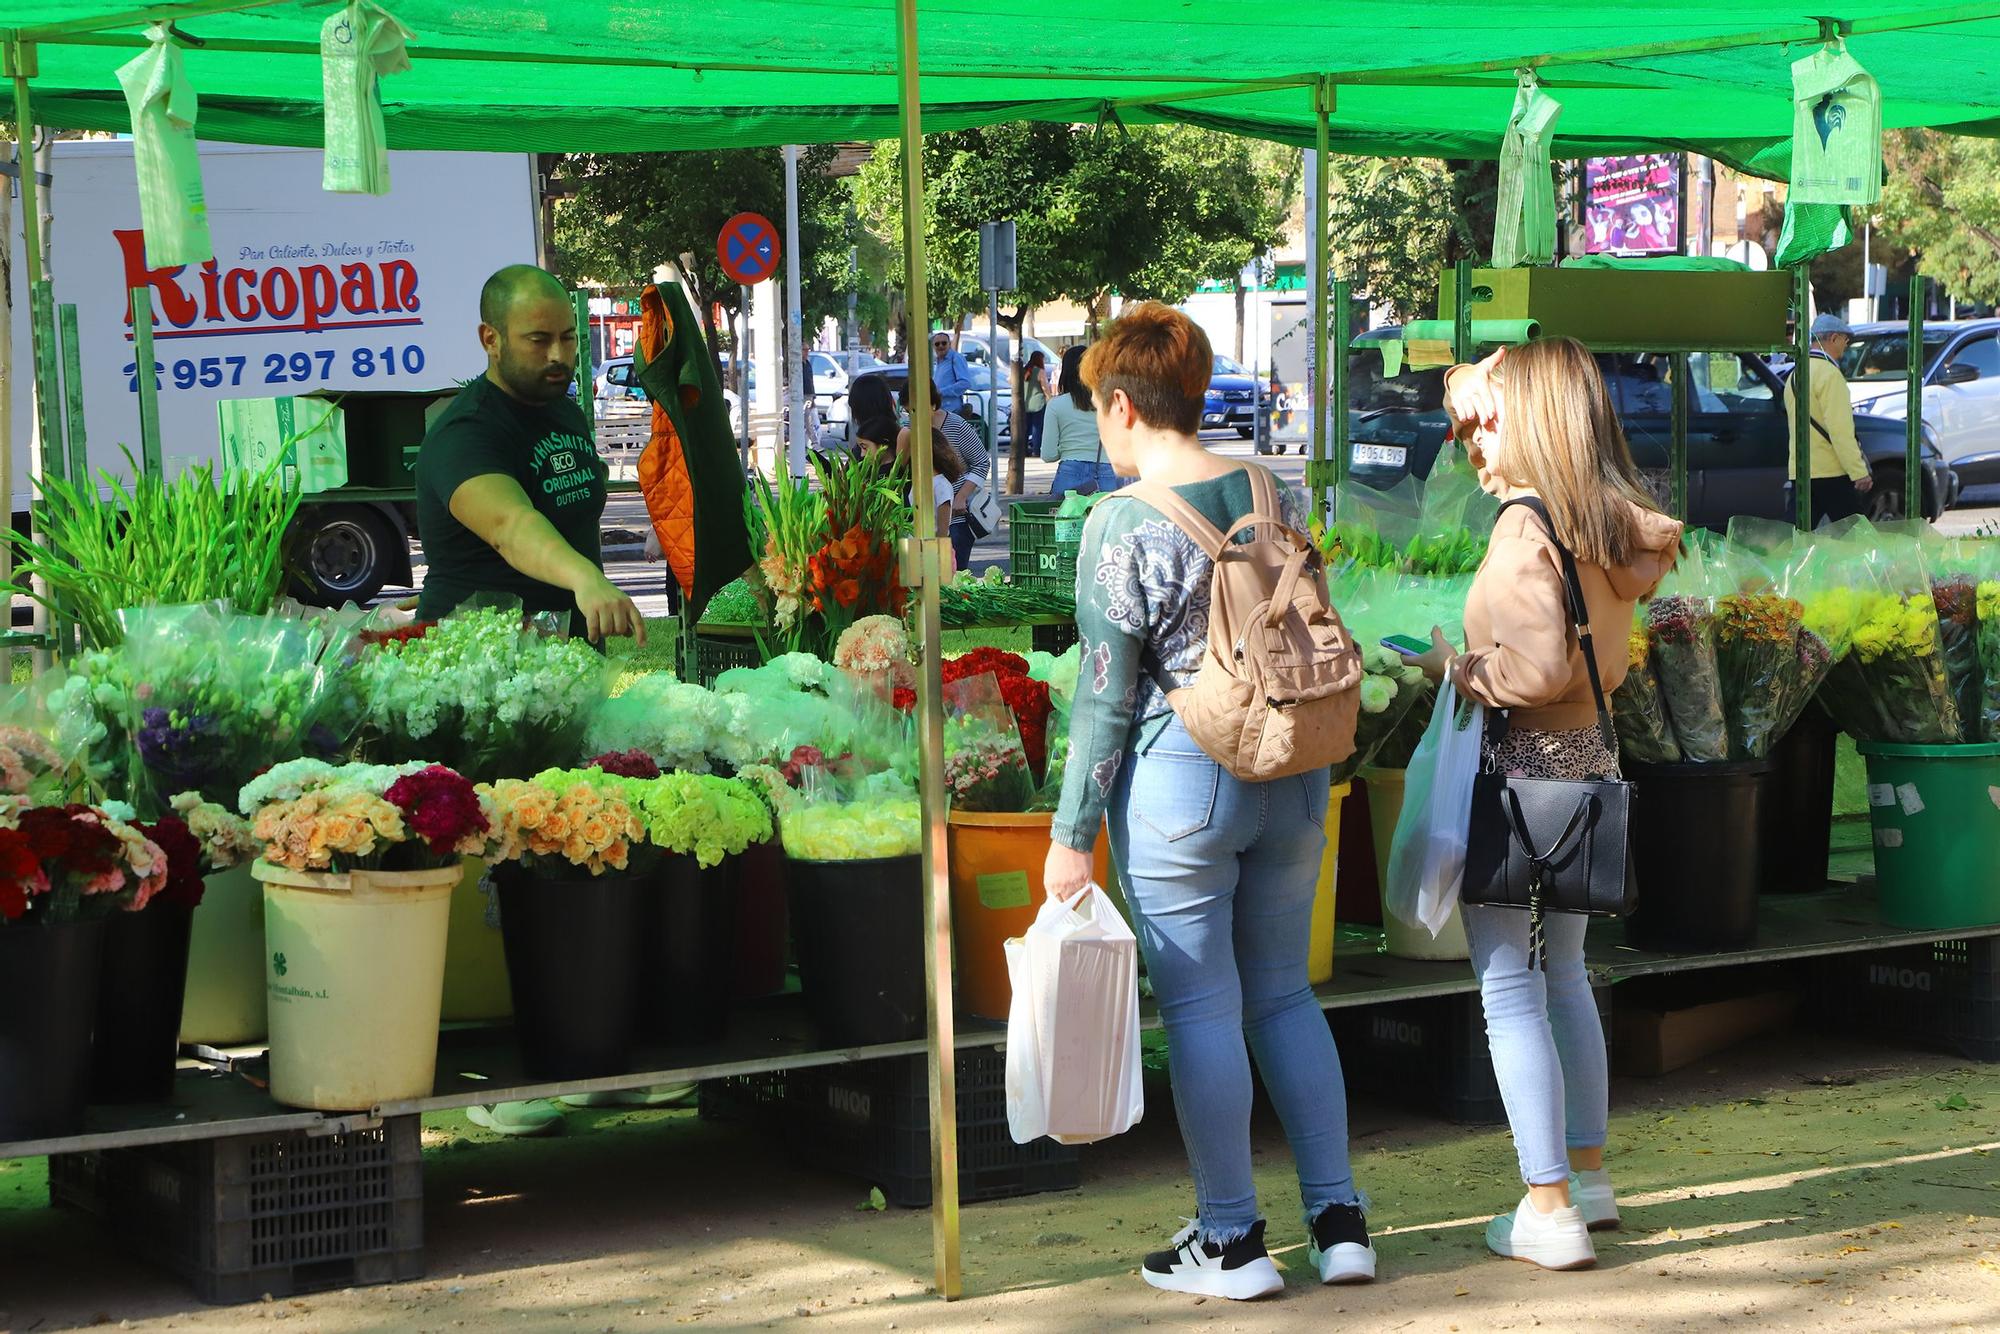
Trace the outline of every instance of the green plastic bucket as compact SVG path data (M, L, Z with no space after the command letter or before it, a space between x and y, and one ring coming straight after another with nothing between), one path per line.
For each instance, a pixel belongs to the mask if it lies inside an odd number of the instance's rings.
M2000 744L1908 745L1863 742L1858 748L1865 759L1881 914L1889 925L1916 929L1944 929L2000 923Z

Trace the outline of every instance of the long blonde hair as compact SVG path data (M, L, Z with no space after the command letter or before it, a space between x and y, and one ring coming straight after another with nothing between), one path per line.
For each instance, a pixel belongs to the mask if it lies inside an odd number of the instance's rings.
M1629 564L1637 554L1638 541L1634 509L1659 512L1640 477L1597 364L1583 344L1567 337L1550 337L1509 350L1494 372L1502 391L1500 474L1508 483L1532 488L1546 503L1558 535L1580 561L1608 568Z

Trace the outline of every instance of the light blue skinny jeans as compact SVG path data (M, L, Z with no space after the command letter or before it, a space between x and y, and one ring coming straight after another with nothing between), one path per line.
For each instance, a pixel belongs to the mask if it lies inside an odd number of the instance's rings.
M1203 1237L1222 1244L1246 1234L1259 1218L1249 1133L1252 1105L1251 1052L1292 1147L1307 1221L1330 1204L1358 1202L1349 1160L1345 1086L1335 1042L1308 983L1309 928L1330 796L1326 769L1257 785L1234 779L1198 748L1176 718L1145 754L1127 753L1108 808L1108 829L1166 1031L1176 1114L1190 1161Z
M1517 1150L1522 1180L1529 1185L1554 1185L1570 1175L1566 1149L1603 1147L1608 1127L1608 1063L1601 1021L1584 966L1585 916L1547 912L1544 917L1546 968L1529 968L1529 913L1514 908L1466 906L1462 910L1474 971L1479 981L1493 1066Z
M1066 459L1059 462L1050 494L1059 500L1083 484L1096 480L1099 493L1110 493L1126 484L1124 479L1119 478L1109 462L1099 462L1094 459Z

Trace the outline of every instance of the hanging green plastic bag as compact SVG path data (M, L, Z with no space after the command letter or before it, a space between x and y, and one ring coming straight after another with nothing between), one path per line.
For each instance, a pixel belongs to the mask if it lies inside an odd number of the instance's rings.
M1851 244L1853 234L1847 219L1847 208L1836 205L1797 204L1788 200L1785 209L1783 227L1774 264L1778 269L1794 267Z
M1880 200L1882 184L1881 99L1878 84L1837 40L1792 64L1794 123L1788 203L1806 205L1872 204Z
M321 34L325 137L323 188L330 192L384 195L390 191L390 176L379 77L410 69L406 43L415 35L386 11L365 0L356 0L324 23Z
M1493 263L1496 268L1550 264L1555 250L1555 208L1549 142L1563 107L1543 91L1532 72L1520 73L1515 103L1502 141L1499 191L1493 247Z
M185 73L180 50L169 41L165 27L155 24L147 29L149 48L116 71L130 114L147 264L155 268L201 263L214 257L194 129L197 112L197 96Z

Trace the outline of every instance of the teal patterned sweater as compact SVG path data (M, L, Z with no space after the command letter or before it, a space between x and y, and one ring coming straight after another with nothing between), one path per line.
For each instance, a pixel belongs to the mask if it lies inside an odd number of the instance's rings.
M1052 832L1055 842L1082 852L1093 848L1108 801L1122 769L1156 740L1173 715L1166 691L1192 684L1206 648L1212 562L1193 540L1146 502L1113 493L1093 508L1081 538L1076 597L1081 664L1070 725L1071 746ZM1253 508L1248 475L1241 471L1174 489L1223 532ZM1308 521L1307 506L1293 487L1279 481L1280 508L1285 521L1304 532Z

